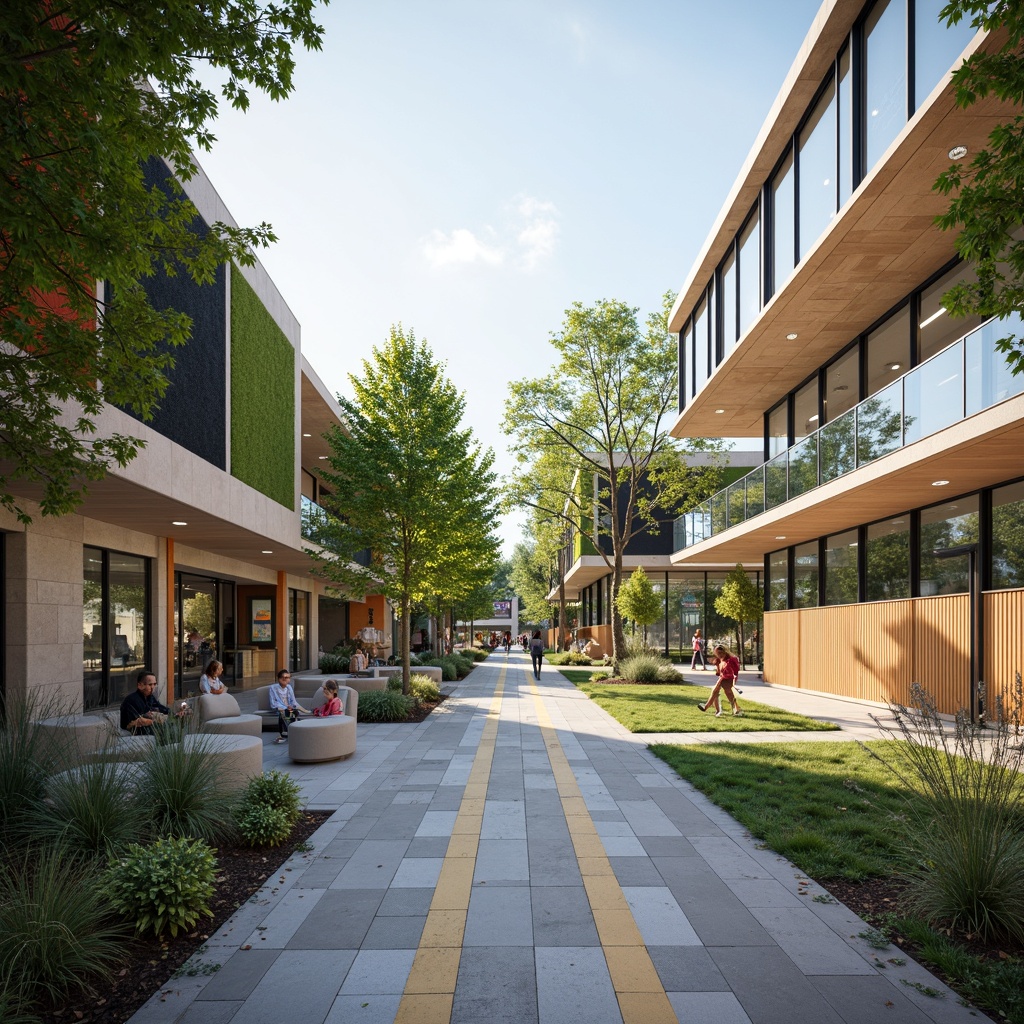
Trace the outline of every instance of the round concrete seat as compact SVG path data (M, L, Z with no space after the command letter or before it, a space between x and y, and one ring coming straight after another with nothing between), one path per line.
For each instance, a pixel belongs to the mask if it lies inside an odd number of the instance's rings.
M439 687L443 681L443 669L439 666L421 666L411 665L410 670L410 675L422 675L432 679ZM373 670L375 674L385 678L396 676L400 678L402 674L402 666L387 666L385 667L377 667Z
M89 758L90 753L102 747L104 740L109 734L108 722L100 716L80 715L62 715L35 722L46 749L64 763L68 764L81 763Z
M187 734L182 741L186 749L197 749L207 756L218 781L218 788L224 791L231 791L244 788L251 778L262 774L263 743L260 737L248 735L214 734Z
M56 774L49 778L46 783L48 792L52 795L55 791L59 791L72 784L85 784L90 772L104 771L113 773L119 785L124 788L126 795L137 787L139 769L134 763L124 762L119 762L101 766L94 764L87 764L71 768Z
M151 736L119 736L106 742L100 747L86 754L86 760L94 761L138 762L144 760L149 752L155 744L155 738Z
M382 676L376 677L346 676L339 677L347 687L359 693L385 690L387 685L387 678Z
M261 737L263 718L254 714L241 715L236 698L229 694L214 695L202 693L197 702L197 713L200 732L221 735L243 735Z
M337 715L329 717L304 719L291 724L288 731L289 758L295 763L308 763L335 760L349 756L356 750L356 719L348 715Z

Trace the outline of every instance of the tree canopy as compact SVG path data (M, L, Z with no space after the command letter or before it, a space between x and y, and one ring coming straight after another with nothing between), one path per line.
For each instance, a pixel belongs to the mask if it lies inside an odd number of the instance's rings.
M974 267L977 279L956 284L943 299L943 305L954 317L970 314L1011 318L1006 330L1013 331L996 343L1014 374L1024 372L1024 341L1019 334L1021 311L1024 307L1024 116L1015 114L991 131L987 146L974 153L969 163L955 163L940 175L934 186L939 193L950 196L949 209L936 220L942 229L959 231L955 245L960 256ZM942 9L940 17L952 26L967 18L974 26L992 33L1003 30L1001 46L976 51L953 74L956 103L966 109L990 94L1019 110L1024 103L1024 1L952 0Z
M101 0L20 0L0 5L0 338L0 376L4 386L0 417L0 505L30 522L30 514L16 496L16 480L28 483L45 516L69 513L81 500L86 481L100 479L112 464L126 465L142 446L132 435L98 431L96 421L105 401L148 419L164 393L174 348L187 343L191 326L187 315L153 307L139 281L157 273L186 274L199 283L210 282L219 264L254 262L253 249L275 240L270 226L243 228L220 222L204 225L179 187L197 173L191 152L211 149L219 96L199 76L210 68L221 78L220 97L238 109L248 108L250 87L281 100L293 90L293 45L319 50L323 31L312 19L316 0L227 0L118 3ZM174 171L169 191L145 180L144 166L161 159Z
M721 589L721 594L714 599L714 607L719 614L734 621L737 625L738 653L742 664L745 640L744 631L744 624L749 622L760 623L763 616L764 601L762 593L741 564L737 563L734 569L730 571Z
M664 597L655 591L645 571L638 567L621 587L617 599L619 610L624 617L631 620L642 627L645 648L647 641L647 628L665 614Z
M687 466L686 455L697 450L718 451L719 443L691 440L686 449L668 433L677 403L677 343L666 327L670 296L666 296L661 309L649 316L644 330L637 320L638 311L619 301L603 300L588 308L577 302L566 311L562 329L551 337L557 363L546 377L512 382L503 425L521 466L508 483L508 503L533 509L544 519L559 523L570 547L569 564L586 537L587 549L603 558L612 576L613 658L617 661L623 648L622 619L616 601L621 583L622 559L630 540L644 532L656 532L673 516L713 491L719 476L717 465Z
M355 398L337 396L344 415L344 427L335 427L326 435L332 451L321 477L330 494L321 499L331 518L320 523L317 535L323 548L310 550L322 574L356 594L383 592L399 609L404 686L408 691L410 615L411 604L439 598L455 605L495 577L498 543L491 531L496 517L497 495L491 450L481 451L470 431L461 425L466 399L447 378L427 345L396 326L383 347L374 347L360 374L349 377ZM369 565L360 565L354 557L369 548Z

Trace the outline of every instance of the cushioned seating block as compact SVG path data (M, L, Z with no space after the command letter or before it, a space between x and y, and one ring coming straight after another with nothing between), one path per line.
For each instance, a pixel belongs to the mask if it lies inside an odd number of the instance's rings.
M91 761L100 761L135 762L143 760L149 751L155 743L155 738L151 736L131 736L125 735L108 740L100 747L88 753L85 759Z
M186 735L182 741L186 748L199 749L210 758L212 770L217 778L218 788L224 791L234 791L245 787L251 778L262 774L263 743L261 737L246 735L215 735L200 733Z
M348 687L359 693L364 693L374 691L380 691L386 689L387 683L387 678L382 676L369 677L349 676L343 676L344 684Z
M71 765L85 763L90 753L102 747L106 739L112 735L109 723L104 717L93 715L64 715L41 720L36 723L44 748L62 764Z
M209 694L201 694L196 703L196 718L197 728L202 732L218 734L261 736L263 720L259 715L242 715L236 698L230 694L213 695Z
M410 667L410 675L415 675L417 674L427 676L440 686L443 681L443 671L441 667L437 666L418 666L414 665ZM374 667L374 673L383 677L398 676L402 675L402 666Z
M303 719L290 725L288 733L289 758L295 763L309 763L335 760L349 756L356 750L356 719L348 714L328 717Z

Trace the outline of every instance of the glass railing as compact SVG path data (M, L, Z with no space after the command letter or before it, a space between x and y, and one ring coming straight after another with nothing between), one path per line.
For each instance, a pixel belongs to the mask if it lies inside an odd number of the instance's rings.
M1023 318L1018 314L1002 320L992 320L941 351L889 385L683 515L674 522L674 550L681 550L747 521L794 498L1024 391L1024 374L1014 376L995 342L1020 330Z
M329 550L333 548L332 535L337 520L331 513L307 497L301 496L301 536L305 539L317 544ZM352 560L360 565L369 566L372 554L368 548L356 552Z

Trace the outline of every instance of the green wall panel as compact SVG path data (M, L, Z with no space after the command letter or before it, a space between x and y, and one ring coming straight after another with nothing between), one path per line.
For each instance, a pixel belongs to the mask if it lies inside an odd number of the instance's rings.
M232 266L231 287L231 474L286 507L294 509L295 497L295 351L287 338L237 267Z

